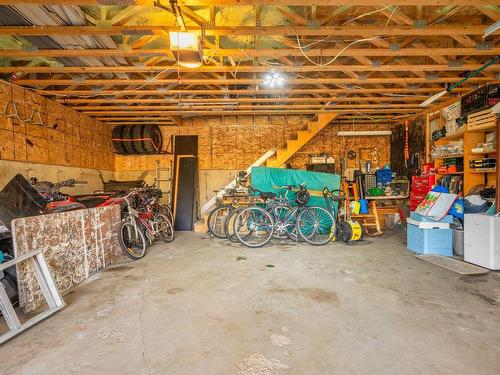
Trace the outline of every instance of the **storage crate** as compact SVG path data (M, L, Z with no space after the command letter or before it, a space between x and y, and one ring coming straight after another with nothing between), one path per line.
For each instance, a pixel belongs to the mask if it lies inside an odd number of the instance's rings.
M452 229L424 229L412 224L407 224L407 248L419 254L430 254L448 256L453 256L453 236Z
M391 182L393 178L392 174L392 170L389 168L384 168L376 171L376 178L377 184L385 184Z
M414 212L413 211L410 215L410 218L417 221L426 222L437 222L433 218L427 217ZM443 217L439 222L444 223L453 223L453 216L451 215L447 215Z
M475 131L491 129L495 128L496 124L496 119L495 114L491 113L490 109L474 113L468 115L468 122L467 129L470 131Z
M422 184L431 186L435 184L435 175L429 175L425 176L412 176L412 185L418 184Z
M377 182L375 174L364 174L363 177L363 186L365 193L371 188L377 186Z
M490 107L496 104L500 99L500 84L488 84L481 87L474 91L462 96L461 101L461 115L465 115Z

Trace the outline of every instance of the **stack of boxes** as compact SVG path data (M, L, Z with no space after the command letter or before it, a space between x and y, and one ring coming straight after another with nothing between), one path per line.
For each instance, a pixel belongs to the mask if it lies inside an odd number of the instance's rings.
M412 186L410 196L410 210L415 211L417 207L425 198L427 194L432 188L435 183L435 175L428 175L424 176L412 176Z

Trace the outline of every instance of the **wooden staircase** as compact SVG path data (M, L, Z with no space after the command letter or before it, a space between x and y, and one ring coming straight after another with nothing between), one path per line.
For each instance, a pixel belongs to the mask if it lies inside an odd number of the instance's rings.
M297 139L287 141L286 147L282 149L278 149L274 157L270 158L266 161L266 167L272 167L279 168L285 163L297 152L332 121L332 120L338 116L338 113L319 113L313 120L308 122L305 129L297 131Z

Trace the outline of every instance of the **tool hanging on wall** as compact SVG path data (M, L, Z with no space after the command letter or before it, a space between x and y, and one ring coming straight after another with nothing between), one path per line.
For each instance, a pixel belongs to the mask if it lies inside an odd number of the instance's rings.
M405 120L405 146L404 153L405 163L405 167L408 168L408 162L410 158L409 151L409 127L408 120Z

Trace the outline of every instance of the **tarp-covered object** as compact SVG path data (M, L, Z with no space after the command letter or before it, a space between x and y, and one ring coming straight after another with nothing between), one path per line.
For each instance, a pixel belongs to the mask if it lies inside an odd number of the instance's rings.
M0 222L4 224L11 231L11 221L16 218L39 215L43 213L47 203L43 197L38 192L21 174L17 174L0 192Z
M322 207L326 207L325 201L322 195L322 191L325 186L332 190L338 190L340 187L340 176L335 174L288 169L260 167L253 167L251 171L251 184L260 191L281 193L284 190L276 189L276 186L294 185L297 186L305 182L307 187L311 194L311 199L308 205L317 205ZM288 197L290 201L293 201L295 195L292 191Z

